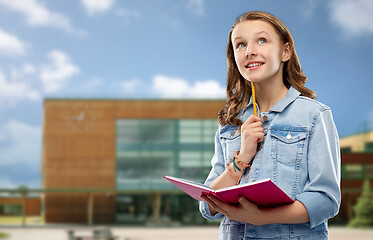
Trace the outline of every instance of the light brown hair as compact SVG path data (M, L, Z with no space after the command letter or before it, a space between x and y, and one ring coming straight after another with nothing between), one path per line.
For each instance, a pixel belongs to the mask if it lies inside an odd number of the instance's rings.
M240 23L244 21L255 20L259 20L271 24L279 35L280 38L283 44L288 43L291 55L290 59L283 64L283 81L286 87L292 86L300 92L302 96L305 96L316 100L316 93L304 86L304 85L308 78L303 73L295 48L294 40L289 30L281 20L269 13L260 11L254 11L245 13L238 17L229 32L228 41L226 52L227 64L227 86L226 90L227 98L226 104L219 112L218 117L219 123L223 126L228 124L240 127L243 124L241 120L236 117L239 113L249 102L251 95L252 95L250 82L244 79L241 75L236 64L234 55L233 46L231 40L232 33L235 27Z

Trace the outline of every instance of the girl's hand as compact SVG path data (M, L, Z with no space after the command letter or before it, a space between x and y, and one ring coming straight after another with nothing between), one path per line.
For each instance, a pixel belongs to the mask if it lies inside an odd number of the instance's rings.
M211 195L202 195L201 197L216 211L221 213L226 216L230 219L250 223L256 225L261 225L265 223L262 220L262 214L260 209L253 203L249 201L244 197L239 197L239 205L237 206L232 205L225 203L217 198Z
M225 203L217 198L211 195L202 195L201 197L205 200L214 211L219 212L231 219L234 220L250 223L256 225L272 224L276 223L285 224L296 224L301 223L310 222L310 220L307 209L301 202L297 201L293 203L275 207L271 208L260 208L255 204L251 202L244 197L241 196L239 199L239 205L236 206Z
M241 127L241 140L240 161L241 161L247 164L255 155L257 151L257 145L258 143L263 141L264 137L263 126L263 124L260 118L256 116L252 115L245 121L245 122Z

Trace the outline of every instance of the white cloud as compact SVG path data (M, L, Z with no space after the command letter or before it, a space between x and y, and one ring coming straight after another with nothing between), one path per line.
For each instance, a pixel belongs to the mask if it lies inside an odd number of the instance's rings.
M32 74L36 72L36 71L33 65L29 63L25 63L22 68L22 72L26 74Z
M172 98L197 98L204 99L209 98L209 99L213 98L217 99L221 98L225 98L225 88L221 86L218 82L214 80L198 81L191 85L189 82L182 78L171 77L162 75L157 75L152 78L152 80L150 84L141 80L137 78L129 80L123 81L121 84L122 90L124 91L124 95L128 97L139 97Z
M81 3L86 10L89 15L92 15L98 13L102 13L107 11L113 6L114 2L114 0L81 0Z
M32 75L32 74L36 73L36 69L35 68L32 64L28 63L24 63L22 67L20 68L11 67L11 79L14 80L21 80L28 75Z
M40 164L41 148L41 128L34 126L15 120L11 120L0 127L0 132L2 136L0 139L0 166L10 165L16 163L22 164L22 163L34 165L35 164Z
M373 34L373 1L369 0L331 0L329 5L331 13L330 17L332 22L333 23L340 27L346 37L350 38L362 35Z
M136 20L141 19L142 16L139 11L127 9L122 8L120 9L116 9L115 13L117 16L122 18L128 22L129 21L133 19Z
M20 40L17 36L7 33L0 29L0 54L3 54L11 56L22 55L26 55L26 46L27 44Z
M57 50L53 50L47 55L52 61L52 63L45 65L41 67L40 78L44 84L44 88L47 93L51 93L59 90L71 76L79 73L80 69L72 63L68 55L67 55L61 51Z
M24 82L16 80L7 80L4 74L0 71L0 105L1 107L8 106L6 107L13 106L18 102L22 100L40 100L41 98L40 94L36 91L31 89L28 84Z
M200 81L197 82L192 85L185 80L181 78L176 78L165 76L160 75L156 75L153 79L153 84L152 88L154 92L158 95L163 98L225 98L225 88L221 86L218 82L214 80Z
M188 0L187 6L190 11L194 14L198 16L203 17L205 14L203 0Z
M138 92L138 89L142 89L146 86L145 85L140 79L134 78L135 79L125 81L121 83L121 85L126 94L132 94Z
M48 9L42 4L34 0L0 0L0 4L4 6L13 11L18 12L24 15L28 24L32 26L49 26L53 27L60 28L70 33L76 33L81 35L85 33L84 32L76 30L73 28L68 18L62 14L53 12Z

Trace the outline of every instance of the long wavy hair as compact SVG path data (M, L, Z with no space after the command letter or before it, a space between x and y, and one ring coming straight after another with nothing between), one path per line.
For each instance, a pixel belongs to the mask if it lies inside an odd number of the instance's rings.
M235 61L233 46L231 39L232 33L235 27L240 23L244 21L255 20L259 20L271 24L279 35L282 42L284 44L288 43L290 48L291 56L289 60L284 63L283 68L283 81L286 87L292 86L300 92L302 96L305 96L316 100L316 93L304 86L304 85L308 78L303 73L295 48L294 40L290 32L283 22L276 17L266 12L258 11L251 11L243 14L237 18L229 33L226 51L227 65L227 85L226 89L227 99L225 106L219 111L218 117L219 123L223 126L228 124L241 127L242 123L241 119L236 118L239 113L248 103L252 94L250 82L243 78L239 72L238 68Z

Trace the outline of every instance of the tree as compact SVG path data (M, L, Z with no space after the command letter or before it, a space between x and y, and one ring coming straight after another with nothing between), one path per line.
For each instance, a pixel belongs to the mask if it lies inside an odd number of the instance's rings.
M19 185L17 188L18 191L21 192L25 193L28 192L29 188L27 186L23 185Z
M364 182L362 195L359 198L357 203L353 208L353 209L355 213L355 217L349 222L348 226L353 227L364 228L373 227L373 201L370 186L370 182L367 178Z

